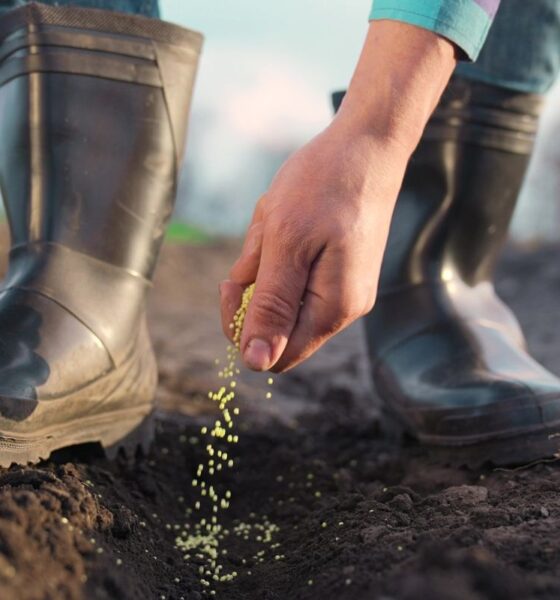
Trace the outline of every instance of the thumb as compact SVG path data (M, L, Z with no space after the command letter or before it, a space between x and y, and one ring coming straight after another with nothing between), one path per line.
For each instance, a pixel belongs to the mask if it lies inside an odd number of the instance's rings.
M262 253L256 280L254 293L245 318L241 340L241 352L246 365L253 370L262 371L270 369L282 356L297 320L312 261L302 257L301 245L297 246L275 235L271 235L263 240Z

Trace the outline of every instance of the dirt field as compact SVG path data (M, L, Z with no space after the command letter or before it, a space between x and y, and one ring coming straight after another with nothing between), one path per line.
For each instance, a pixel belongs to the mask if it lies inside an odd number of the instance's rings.
M193 525L193 475L204 450L199 433L201 425L210 422L214 406L205 396L216 384L214 358L225 353L217 317L217 283L234 257L236 245L221 244L211 247L167 246L160 266L151 305L151 323L161 370L158 435L151 454L130 465L123 459L109 464L94 447L68 450L36 468L0 470L0 600L78 599L191 600L214 597L226 600L390 600L515 600L560 599L560 467L552 462L515 470L461 470L434 463L416 446L398 450L382 439L375 419L375 400L367 376L367 362L359 325L341 335L307 365L275 380L272 399L265 401L266 377L244 374L238 387L241 430L235 453L237 467L223 475L223 484L233 491L232 505L221 520L232 533L240 522L256 526L264 519L278 527L272 546L249 536L232 534L224 540L224 567L239 574L234 581L205 587L200 582L201 561L194 554L187 561L175 546L175 538ZM555 326L560 290L560 248L551 248L532 253L509 253L500 270L499 289L517 311L527 331L533 353L550 368L560 373L560 327Z

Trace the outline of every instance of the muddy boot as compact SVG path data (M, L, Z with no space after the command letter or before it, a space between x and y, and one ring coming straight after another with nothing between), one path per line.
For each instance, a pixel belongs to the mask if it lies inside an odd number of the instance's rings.
M394 433L406 432L423 443L452 451L442 453L461 463L478 464L487 461L499 464L524 462L555 454L560 443L560 380L529 356L519 324L507 306L496 295L493 283L494 266L504 241L533 145L541 102L538 96L512 92L491 86L454 78L429 123L409 165L399 197L383 265L377 304L365 320L374 383L382 402L383 418Z
M112 456L121 446L132 450L152 437L153 396L158 375L146 324L146 297L176 192L177 175L182 159L188 110L201 41L201 35L160 21L104 11L29 4L0 18L0 181L11 232L10 266L0 292L0 464L25 463L47 457L56 448L84 442L100 442Z

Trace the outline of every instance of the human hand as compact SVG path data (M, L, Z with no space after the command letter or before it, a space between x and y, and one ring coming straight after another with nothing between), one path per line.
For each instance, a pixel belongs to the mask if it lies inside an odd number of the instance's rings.
M231 338L229 326L244 288L256 281L255 291L247 312L240 345L247 366L257 370L285 371L308 357L327 340L373 307L380 267L395 199L399 190L408 156L404 148L390 140L346 129L335 123L291 157L278 172L265 196L258 202L240 257L231 270L229 280L221 283L222 319L225 333Z
M255 291L247 312L239 347L245 363L254 370L286 371L314 353L328 339L373 308L382 258L388 234L391 216L407 162L455 65L455 51L451 43L432 33L410 25L388 21L372 22L356 73L338 115L327 129L291 157L282 167L257 205L240 257L231 270L229 279L220 284L223 331L231 338L230 322L239 305L243 288L255 281Z

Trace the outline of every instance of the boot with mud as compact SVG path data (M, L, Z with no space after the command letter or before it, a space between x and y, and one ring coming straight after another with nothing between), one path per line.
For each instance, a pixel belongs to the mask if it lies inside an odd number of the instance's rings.
M168 219L174 204L178 173L182 160L189 105L202 39L198 33L156 20L99 10L49 6L32 3L6 14L0 20L0 182L11 233L9 269L0 291L0 465L21 464L47 458L54 449L86 442L99 442L112 457L121 446L133 453L139 444L147 445L153 435L153 398L158 374L146 324L146 297Z
M405 434L435 449L445 461L476 466L488 462L496 464L520 464L557 454L560 444L560 380L529 356L520 326L509 308L496 295L493 283L494 265L507 236L509 224L532 150L541 104L541 97L457 78L453 78L428 124L421 141L410 162L397 203L381 275L377 304L364 320L374 383L382 404L382 413L386 428L401 438ZM334 95L335 108L341 101L342 94Z

